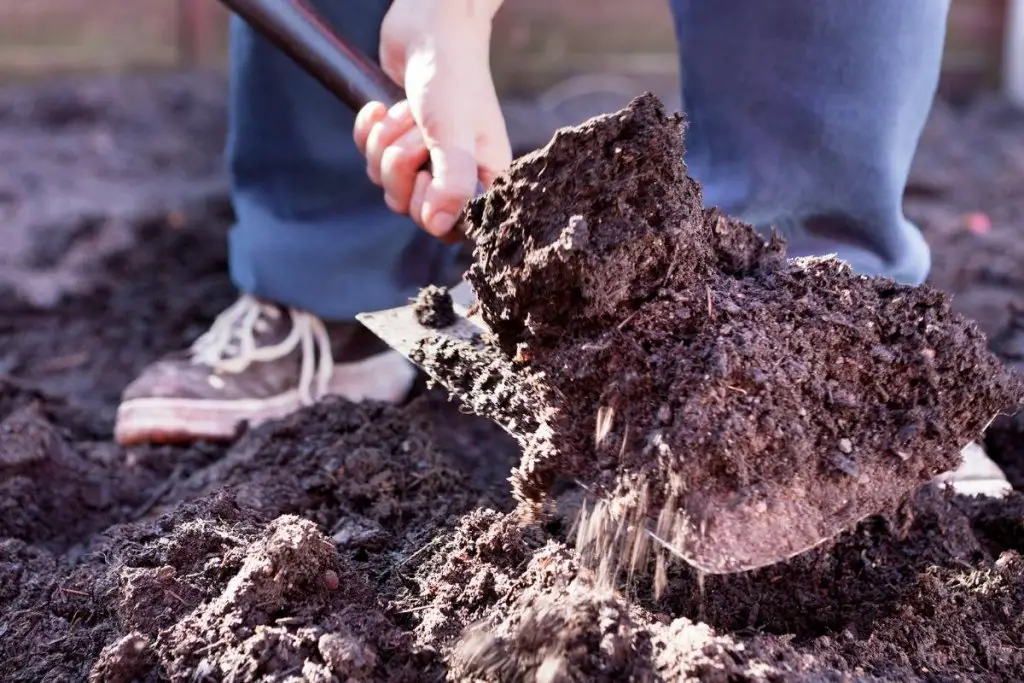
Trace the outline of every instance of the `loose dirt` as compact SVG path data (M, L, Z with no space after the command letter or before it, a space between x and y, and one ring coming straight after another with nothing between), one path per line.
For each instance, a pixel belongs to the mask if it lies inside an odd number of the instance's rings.
M446 288L433 285L429 285L421 290L414 304L414 312L419 323L429 328L442 328L450 325L455 322L456 318L451 295Z
M119 449L110 438L117 392L143 364L193 339L234 294L225 275L225 232L231 215L223 202L165 199L155 209L122 218L131 245L100 256L58 303L42 306L15 295L0 299L0 482L0 679L7 681L329 680L719 680L723 681L1020 680L1024 667L1023 493L1000 500L966 499L927 487L827 544L777 566L733 576L700 576L680 563L663 566L661 599L654 598L655 573L642 570L612 591L571 549L579 490L553 488L554 512L540 525L521 526L506 478L521 454L517 443L494 424L463 414L438 391L426 391L405 406L354 405L334 400L246 434L234 445ZM997 267L1024 263L1024 249L1018 242L1021 193L996 195L962 174L944 188L913 196L913 212L936 247L936 280L956 293L998 287L989 278ZM943 112L954 138L927 136L921 159L942 158L941 144L1001 136L1000 147L1024 149L1024 125L1005 114L995 127L982 111ZM133 129L134 100L113 90L95 118L69 126L78 136L96 127ZM1007 419L988 434L993 457L1020 470L1018 431ZM1024 187L1024 169L986 157L981 143L975 174L996 173L1002 184ZM964 211L990 211L993 229L985 235L954 227ZM978 399L963 416L983 411L994 394L965 380L946 401L957 403L966 391ZM977 360L975 339L960 347L950 331L934 349L966 349L964 358ZM950 325L944 305L926 297L928 320ZM182 136L181 149L216 151L216 145ZM31 125L66 145L54 123L41 119ZM728 290L716 289L715 312L725 321ZM1006 276L1001 293L1009 300L1023 290ZM921 450L921 459L943 467L947 457ZM610 313L631 300L607 296ZM517 349L521 362L536 357L530 345ZM497 375L493 381L521 382L525 376ZM66 177L90 172L88 159ZM27 206L35 200L26 190L16 201ZM959 268L966 260L988 269Z
M471 210L477 259L467 276L480 298L480 313L508 358L518 357L517 374L532 375L540 401L530 406L539 430L525 436L526 455L512 482L525 502L538 503L558 474L574 477L612 498L614 506L657 516L657 534L707 572L759 567L805 550L866 516L892 506L921 483L957 465L959 453L999 412L1013 414L1022 392L1017 378L991 353L976 326L952 311L947 297L936 289L898 286L891 280L858 276L837 259L784 260L781 240L763 241L752 228L703 206L701 190L683 165L683 119L667 115L655 96L644 96L620 111L559 132L548 146L520 159Z

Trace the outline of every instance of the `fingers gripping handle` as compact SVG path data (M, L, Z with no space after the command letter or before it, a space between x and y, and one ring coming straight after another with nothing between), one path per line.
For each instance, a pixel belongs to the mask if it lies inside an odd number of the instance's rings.
M369 102L378 101L389 107L406 98L403 89L389 78L378 65L345 39L335 33L306 0L220 0L226 7L248 23L251 27L276 46L357 114ZM464 221L460 218L445 241L451 244L465 238ZM431 168L429 161L421 169L429 172ZM482 186L477 186L478 193L482 192Z

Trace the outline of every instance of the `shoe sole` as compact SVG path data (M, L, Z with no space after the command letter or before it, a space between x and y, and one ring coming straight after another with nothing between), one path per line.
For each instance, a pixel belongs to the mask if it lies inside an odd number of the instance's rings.
M126 400L118 408L114 432L115 441L123 446L150 444L183 444L201 440L223 442L234 440L243 424L253 427L271 421L281 419L304 407L297 388L265 399L246 399L230 400L151 397ZM328 393L354 402L375 401L397 404L403 401L412 387L417 371L400 353L385 353L359 362L336 365Z

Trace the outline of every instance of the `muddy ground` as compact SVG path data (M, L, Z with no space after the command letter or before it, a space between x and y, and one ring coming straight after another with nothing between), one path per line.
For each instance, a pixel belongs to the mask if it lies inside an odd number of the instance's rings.
M1003 501L951 498L926 488L892 515L871 518L834 543L773 568L731 578L700 578L681 566L669 567L664 595L655 600L647 574L615 594L599 586L569 550L574 492L561 496L566 516L536 528L515 525L507 476L520 454L508 436L428 390L401 409L330 402L243 436L235 445L120 449L111 442L112 413L121 387L148 361L193 339L234 295L225 274L224 230L231 220L217 172L222 110L215 78L61 84L0 94L0 140L4 254L0 261L0 605L0 680L513 680L1020 680L1024 666L1024 461L1020 423L1005 418L991 428L987 444L1019 490ZM995 101L980 101L961 111L938 107L923 142L908 198L908 213L922 223L935 249L934 283L956 294L953 305L978 321L1006 360L1024 360L1024 343L1008 310L1024 293L1024 116Z

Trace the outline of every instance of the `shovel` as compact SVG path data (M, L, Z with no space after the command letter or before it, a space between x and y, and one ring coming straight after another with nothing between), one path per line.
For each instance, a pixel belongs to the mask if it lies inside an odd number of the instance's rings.
M334 32L304 0L220 0L229 8L280 49L355 112L370 102L377 101L389 106L405 98L404 92L372 61ZM446 348L456 354L487 353L486 326L478 316L470 314L476 296L464 280L450 290L455 317L452 323L442 328L428 327L419 321L414 304L357 315L357 320L482 416L490 418L523 443L523 437L516 425L502 417L500 406L482 407L474 404L472 390L478 379L461 370L452 371L424 357L423 348ZM612 543L638 547L637 539L647 539L705 573L731 573L745 571L785 560L827 540L814 533L793 529L784 544L776 544L764 530L772 521L761 519L757 530L741 523L747 548L737 554L736 548L719 547L714 538L704 538L697 542L683 542L651 529L652 524L635 516L628 520L612 515L612 522L607 516L597 523L612 526ZM457 220L452 240L465 240L464 219ZM505 371L515 374L507 360L492 358L497 363L506 363ZM850 519L836 527L850 526L858 520ZM592 517L589 526L593 529L596 517ZM589 534L584 528L581 539Z
M355 113L359 112L369 102L380 102L389 108L406 98L404 90L388 77L381 68L347 40L335 33L306 0L219 0L223 4L289 57ZM459 216L453 229L442 240L449 244L455 244L465 239L463 217ZM476 194L482 194L484 188L478 184ZM430 161L423 165L422 170L430 170Z
M389 107L405 98L405 92L387 76L379 66L341 36L337 35L305 0L221 0L222 4L241 18L311 75L354 112L359 112L368 102L377 101ZM458 320L456 324L442 331L427 329L417 321L411 306L357 315L357 319L387 343L419 366L413 357L415 350L424 339L439 333L464 342L476 338L485 330L480 319L469 320L464 315L475 297L468 283L462 281L450 290ZM454 243L465 240L464 223L460 215L447 241ZM446 386L450 384L437 377L433 377ZM423 170L429 170L429 161ZM484 190L478 187L478 194Z

